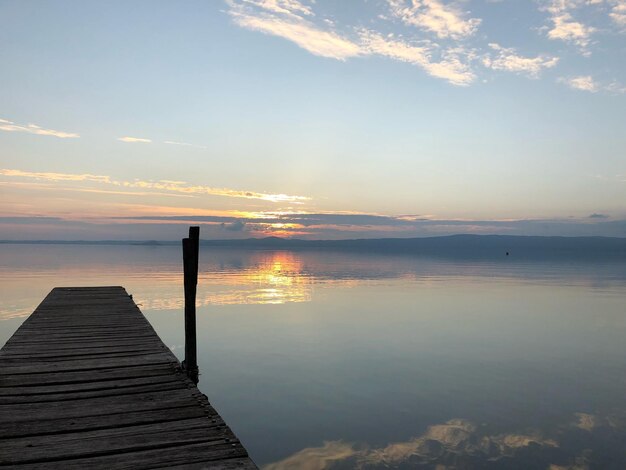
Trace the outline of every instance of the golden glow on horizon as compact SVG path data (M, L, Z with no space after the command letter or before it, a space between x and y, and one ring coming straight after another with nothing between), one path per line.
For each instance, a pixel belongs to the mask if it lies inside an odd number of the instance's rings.
M2 196L0 203L0 227L5 239L63 239L67 240L140 239L171 240L177 238L178 225L201 225L205 227L204 237L208 239L242 238L276 236L285 238L304 237L321 239L405 237L446 235L458 233L489 234L544 234L549 230L589 235L602 230L615 230L611 224L601 223L615 216L602 212L567 218L530 218L494 217L486 219L473 219L467 217L405 214L391 215L378 212L315 210L312 203L304 210L298 210L294 202L272 211L269 201L256 199L226 198L220 202L198 196L193 186L184 191L168 191L173 187L183 188L187 184L174 178L155 181L116 181L105 175L86 173L50 173L0 169L0 189Z
M268 226L272 229L289 229L302 228L302 225L298 224L290 223L273 223Z

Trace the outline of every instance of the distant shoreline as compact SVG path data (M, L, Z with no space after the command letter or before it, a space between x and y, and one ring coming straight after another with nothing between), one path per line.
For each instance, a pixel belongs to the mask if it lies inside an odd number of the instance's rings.
M594 236L590 237L536 236L480 235L452 235L420 238L388 238L332 240L313 240L289 239L273 237L223 240L201 240L201 246L205 247L265 250L322 250L348 252L362 252L467 257L498 257L511 256L517 258L557 257L576 258L609 258L626 259L626 238ZM81 245L104 246L179 246L181 241L127 240L0 240L0 244L39 245Z

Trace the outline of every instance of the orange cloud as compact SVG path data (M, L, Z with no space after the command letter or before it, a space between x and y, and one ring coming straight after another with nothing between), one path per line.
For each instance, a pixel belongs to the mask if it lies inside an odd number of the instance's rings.
M300 204L311 199L308 197L283 194L275 194L224 188L216 188L200 185L190 185L185 182L164 180L158 181L135 180L131 181L117 181L108 176L87 174L70 174L51 172L30 172L12 169L0 169L0 175L11 177L29 178L48 181L68 181L75 182L86 181L125 187L162 191L192 195L205 195L262 200L272 202L287 202L295 204Z

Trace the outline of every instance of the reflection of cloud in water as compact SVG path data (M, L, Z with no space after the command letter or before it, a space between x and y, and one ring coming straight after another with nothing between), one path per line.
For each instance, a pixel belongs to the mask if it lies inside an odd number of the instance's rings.
M304 449L281 461L264 466L264 470L277 470L298 469L323 470L333 468L394 468L429 464L433 465L456 462L458 458L473 457L478 462L486 460L495 461L507 457L515 457L516 451L533 446L555 448L559 446L555 440L542 437L539 433L523 434L481 435L480 430L471 422L461 419L454 419L445 423L430 426L424 434L408 441L393 443L383 448L357 449L354 445L338 441L325 442L321 447Z
M600 428L611 428L615 429L622 428L626 428L626 421L623 416L617 415L611 415L603 417L586 413L574 413L575 419L572 425L575 428L581 429L590 432L592 432Z
M600 419L596 416L590 414L584 413L576 413L575 415L577 419L573 426L587 431L591 431L595 428L600 424Z
M313 470L323 470L329 468L335 462L345 460L359 455L361 453L354 449L352 445L338 441L333 441L329 442L325 442L322 447L304 449L289 457L281 461L264 466L262 470L283 470L290 469Z
M554 464L550 465L549 470L590 470L589 464L585 460L585 456L577 457L577 462L571 465L562 466Z
M591 470L592 451L589 449L584 449L581 454L576 456L571 464L560 465L556 464L551 464L547 470Z
M587 413L574 413L571 419L554 429L554 436L548 436L537 431L520 433L489 434L484 428L464 419L453 419L441 424L431 425L421 436L402 442L396 442L380 448L370 448L340 441L325 442L323 446L306 448L280 461L263 466L263 470L287 470L294 469L317 470L341 469L416 468L448 469L473 468L540 468L548 470L589 470L595 468L623 468L619 462L625 462L626 452L622 445L626 426L626 414L622 411L606 416L600 416Z

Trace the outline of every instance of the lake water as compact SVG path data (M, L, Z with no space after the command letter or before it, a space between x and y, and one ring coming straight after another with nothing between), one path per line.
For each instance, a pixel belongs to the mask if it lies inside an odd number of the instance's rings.
M523 262L511 257L481 261L324 252L244 251L201 248L198 305L200 387L247 448L256 463L269 469L299 468L315 470L330 468L538 468L549 469L626 468L626 263L561 262ZM121 285L127 288L166 344L182 359L183 341L181 250L177 247L108 246L2 245L0 249L0 341L2 345L54 286Z

